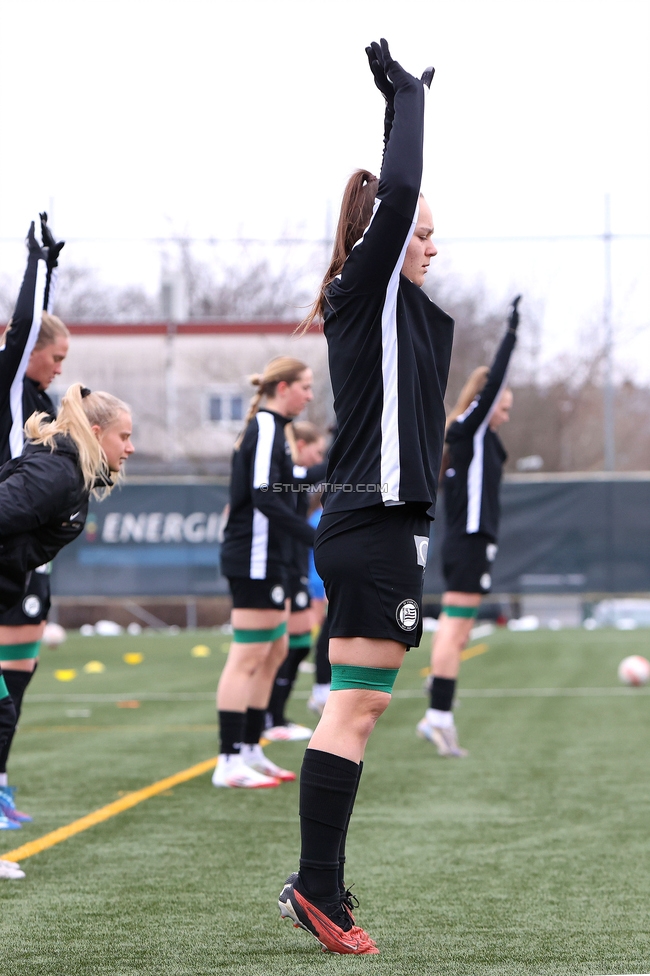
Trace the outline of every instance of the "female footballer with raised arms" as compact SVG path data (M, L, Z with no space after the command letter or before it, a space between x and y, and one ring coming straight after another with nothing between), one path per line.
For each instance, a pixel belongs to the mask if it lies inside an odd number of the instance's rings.
M385 151L379 180L363 169L352 175L344 194L332 261L306 326L323 315L338 430L330 452L324 509L315 543L316 568L324 581L329 601L331 691L303 762L300 786L301 855L299 872L290 876L279 897L281 914L312 934L331 952L356 954L377 953L373 940L354 922L343 876L346 833L355 798L366 744L375 724L387 706L406 648L418 645L421 634L421 596L430 524L433 515L444 439L444 398L452 343L453 321L421 291L430 261L436 255L431 210L421 195L425 87L431 83L433 68L417 80L392 59L385 39L366 49L375 81L386 100Z
M279 357L268 364L262 375L251 378L257 389L246 418L244 431L236 444L232 464L229 513L221 553L221 569L229 582L233 604L232 612L233 642L216 692L220 734L220 753L212 780L216 787L262 788L278 786L281 781L295 780L295 774L274 764L264 754L260 744L275 675L287 654L288 572L292 556L292 538L313 546L314 531L296 511L293 483L293 463L286 429L312 398L312 372L303 362L289 357Z
M0 465L20 455L24 447L24 421L37 411L54 420L57 412L46 390L61 368L68 350L69 333L63 322L52 313L59 255L65 243L56 241L48 225L46 213L40 213L42 247L37 241L33 222L27 236L28 259L25 273L12 319L5 332L0 350ZM7 829L7 824L29 821L31 817L17 809L14 796L15 790L8 782L7 764L16 726L21 713L23 697L37 667L39 649L50 605L49 564L44 564L30 574L28 586L19 603L0 615L0 666L15 709L15 726L0 749L0 829Z
M446 591L443 598L438 630L433 641L431 667L430 706L417 728L418 735L432 742L441 756L461 758L468 754L459 744L452 710L462 651L469 637L482 597L490 591L492 566L497 550L499 515L499 493L503 467L507 456L497 432L499 427L508 420L513 397L505 385L507 369L515 346L518 321L519 296L514 300L507 330L490 368L483 366L473 371L447 421L446 445L444 461L445 535L442 552Z

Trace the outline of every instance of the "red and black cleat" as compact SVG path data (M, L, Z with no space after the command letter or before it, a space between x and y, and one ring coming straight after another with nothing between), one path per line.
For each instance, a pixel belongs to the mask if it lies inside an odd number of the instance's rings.
M295 885L298 875L294 873L287 880L279 897L279 906L282 918L291 918L295 927L302 928L314 937L326 951L339 954L378 954L379 950L374 942L364 930L355 924L350 909L339 900L330 904L319 907L311 902L296 889Z

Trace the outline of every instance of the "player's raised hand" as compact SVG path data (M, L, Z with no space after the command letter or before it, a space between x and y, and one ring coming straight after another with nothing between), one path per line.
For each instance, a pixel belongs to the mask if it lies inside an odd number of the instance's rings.
M373 46L369 45L365 50L368 57L370 67L377 87L388 103L392 103L395 90L391 81L387 78L383 64L379 60Z
M379 42L372 42L366 50L372 72L377 86L387 100L391 101L395 90L412 80L413 76L406 72L398 62L393 59L386 38L381 38ZM435 71L434 67L429 67L423 72L420 81L429 88Z
M509 321L509 329L515 332L519 323L519 317L518 306L523 296L519 295L514 298L512 304L512 308Z
M47 213L43 212L39 214L41 223L41 233L44 247L47 248L47 263L49 268L55 268L58 264L58 257L65 244L65 241L56 242L53 234L47 222Z
M46 259L47 253L38 242L35 233L35 223L33 220L30 225L26 239L26 245L30 254L36 254L41 258Z

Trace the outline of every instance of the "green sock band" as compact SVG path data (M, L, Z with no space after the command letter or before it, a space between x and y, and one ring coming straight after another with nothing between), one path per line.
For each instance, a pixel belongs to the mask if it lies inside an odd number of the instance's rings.
M245 630L241 629L233 629L233 641L237 643L261 643L272 642L286 633L287 625L285 621L273 628Z
M296 649L311 648L311 631L303 634L289 635L289 649Z
M442 610L446 615L450 617L473 618L477 616L478 610L478 606L474 607L449 605L443 605Z
M391 694L399 669L391 669L332 664L331 668L332 672L331 691L357 689L383 692Z
M1 673L0 676L0 700L9 697L9 692L6 685L4 677Z
M31 659L39 657L40 641L28 642L30 643L0 645L0 660L8 660Z

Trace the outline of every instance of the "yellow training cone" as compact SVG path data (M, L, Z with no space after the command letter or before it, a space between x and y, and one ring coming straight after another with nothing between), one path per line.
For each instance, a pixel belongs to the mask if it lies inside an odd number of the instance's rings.
M60 681L70 681L76 678L78 672L74 669L62 669L54 671L55 678Z
M127 664L132 665L136 665L141 663L144 659L144 654L137 652L131 652L123 654L123 659Z
M88 674L97 674L102 673L106 670L105 666L102 662L98 661L89 661L83 666L83 671Z
M190 652L192 657L202 658L210 656L211 652L210 648L206 645L199 644L193 647Z

